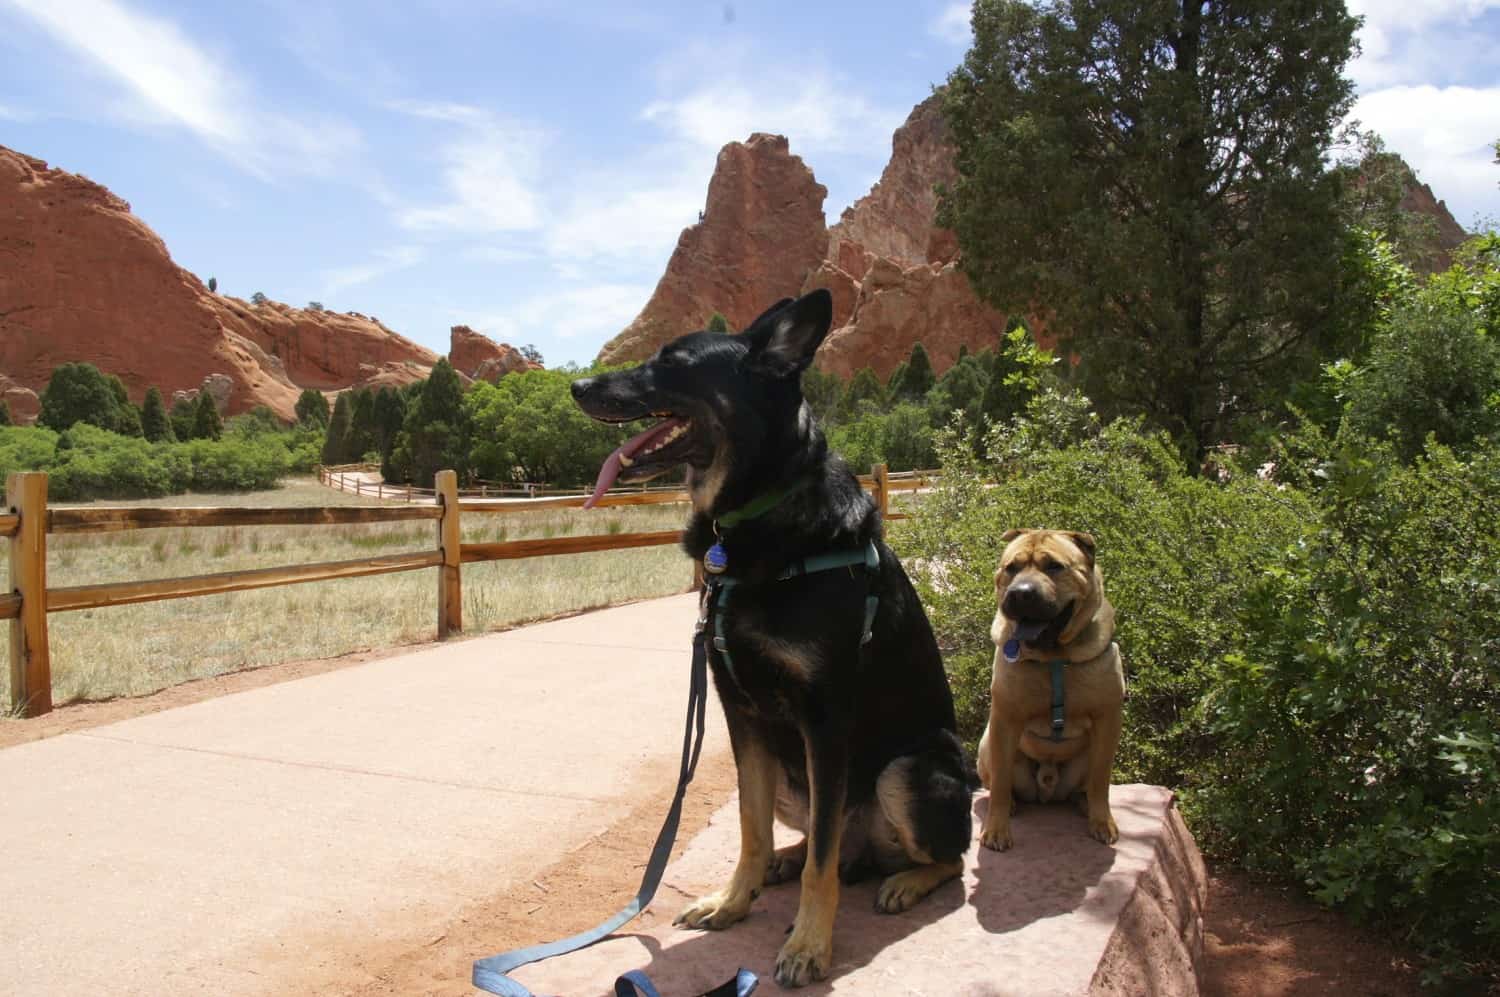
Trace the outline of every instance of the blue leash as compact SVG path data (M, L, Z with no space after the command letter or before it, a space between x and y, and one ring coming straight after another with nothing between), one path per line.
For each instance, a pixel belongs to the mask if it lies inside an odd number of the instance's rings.
M700 754L704 732L707 691L707 657L704 636L706 601L694 636L690 688L679 778L673 802L656 840L635 898L615 915L596 927L565 939L513 950L475 961L471 979L476 988L504 997L536 997L527 989L506 974L523 965L575 951L598 942L634 918L651 901L659 885L677 833L686 789L693 777ZM644 973L633 971L618 978L615 985L616 997L661 997ZM742 968L734 978L702 997L749 997L759 983L754 974Z

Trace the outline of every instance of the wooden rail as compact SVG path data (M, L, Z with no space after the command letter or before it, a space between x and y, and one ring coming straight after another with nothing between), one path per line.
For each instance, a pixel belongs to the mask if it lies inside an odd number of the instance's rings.
M676 530L466 544L461 541L461 516L532 509L583 506L585 494L484 502L462 502L454 471L439 471L430 504L334 507L253 508L217 507L97 507L47 509L45 472L12 474L6 481L6 505L0 508L0 538L9 541L10 592L0 592L0 620L9 620L11 711L24 716L38 716L52 709L47 614L108 607L328 580L437 568L438 635L441 639L462 632L462 564L678 544L682 534ZM182 577L47 588L46 535L79 534L162 528L371 524L408 521L434 522L434 549L346 560L261 568ZM872 475L861 477L887 519L905 518L889 509L889 493L928 487L931 472L888 473L879 464ZM600 498L599 507L633 506L690 501L681 488L610 493ZM335 480L346 468L321 468L319 480ZM415 490L399 486L408 499ZM372 498L381 496L377 490L366 488Z

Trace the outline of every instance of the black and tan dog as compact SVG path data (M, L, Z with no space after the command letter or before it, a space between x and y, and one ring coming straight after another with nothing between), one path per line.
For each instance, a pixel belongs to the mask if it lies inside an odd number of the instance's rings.
M601 471L596 498L615 480L641 481L685 464L693 506L683 546L694 559L714 550L734 582L724 603L707 607L723 621L724 648L709 655L737 766L741 837L739 860L726 887L687 906L677 921L692 928L722 929L745 917L763 885L801 876L801 897L795 921L774 970L782 986L801 986L829 972L840 881L871 870L886 873L876 904L885 912L905 911L942 883L959 875L971 833L970 796L949 687L929 623L901 564L881 539L880 514L843 461L831 453L801 394L800 379L830 327L832 303L826 290L776 305L738 336L698 331L668 343L639 367L576 381L571 389L580 408L596 419L622 422L652 415L663 420L611 454ZM808 557L866 550L872 543L879 558L873 571L856 565L780 578ZM773 814L806 836L800 844L773 852ZM879 597L872 639L862 652L867 593Z
M1006 543L995 578L999 606L990 633L995 644L990 719L979 746L978 767L982 783L991 790L989 808L981 830L981 844L1000 851L1012 846L1010 823L1014 800L1046 802L1083 792L1086 798L1089 833L1100 842L1115 843L1119 834L1109 806L1109 781L1121 730L1124 678L1119 646L1114 643L1114 610L1106 598L1092 535L1081 533L1044 530L1010 530L1002 538ZM1051 663L1061 661L1061 704L1055 694Z

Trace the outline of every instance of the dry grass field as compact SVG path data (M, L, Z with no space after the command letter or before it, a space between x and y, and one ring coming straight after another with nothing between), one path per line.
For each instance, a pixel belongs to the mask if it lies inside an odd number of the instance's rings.
M437 573L435 569L297 585L145 604L49 614L55 703L143 695L186 680L286 661L334 656L358 650L434 640L436 632ZM177 528L49 537L48 586L169 577L435 549L435 522L342 526ZM675 546L464 565L464 632L472 634L556 615L685 590L691 580L691 566ZM464 515L463 541L485 542L587 534L657 531L679 527L685 518L685 506L663 505L593 510L564 509ZM280 506L373 504L321 486L310 478L290 480L276 491L236 495L193 495L99 505L229 505ZM0 702L8 702L9 669L0 669ZM7 545L0 542L0 572L6 569Z

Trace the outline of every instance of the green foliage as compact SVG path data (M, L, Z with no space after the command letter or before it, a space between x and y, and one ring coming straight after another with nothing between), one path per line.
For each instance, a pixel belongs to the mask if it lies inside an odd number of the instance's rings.
M186 398L179 398L174 401L169 417L171 422L174 437L181 442L192 438L196 421L196 406L194 402Z
M375 408L375 394L368 386L355 390L350 415L350 424L344 447L351 461L363 460L371 453L379 453L378 435Z
M222 433L223 423L215 401L211 393L205 390L199 392L195 408L192 438L202 440L218 440Z
M304 426L326 429L330 419L330 414L326 396L320 391L309 388L302 391L295 405L295 413L298 423Z
M1341 178L1340 213L1343 227L1371 233L1390 246L1405 266L1421 270L1432 270L1438 250L1436 219L1429 215L1403 209L1402 202L1407 192L1418 185L1416 175L1398 154L1388 150L1378 133L1355 131L1350 148L1335 167Z
M901 386L904 394L912 399L921 399L932 389L936 381L930 359L923 345L918 341L913 347L906 365L906 373Z
M1433 958L1429 981L1450 984L1500 969L1500 667L1500 578L1500 449L1492 446L1466 461L1433 444L1411 465L1400 464L1390 449L1348 433L1334 443L1310 426L1290 442L1279 461L1286 477L1314 490L1320 512L1307 539L1268 562L1241 602L1239 646L1225 660L1221 681L1207 708L1219 753L1202 758L1204 774L1195 808L1204 817L1199 838L1214 849L1238 854L1249 864L1306 881L1319 899L1403 935Z
M830 446L837 452L859 473L868 473L874 463L886 462L890 470L897 471L932 467L936 459L934 448L934 432L926 407L910 402L903 402L886 411L866 410L859 418L832 428L828 435Z
M375 397L374 410L374 427L376 447L380 455L383 468L388 466L391 453L398 435L404 422L407 406L404 396L390 386L381 388Z
M160 390L153 386L147 389L140 417L142 434L148 442L174 442L176 438L171 421L168 416Z
M803 372L801 380L802 392L814 415L825 427L836 418L840 400L844 391L844 384L838 376L824 371L813 365Z
M472 430L473 447L470 457L476 476L487 481L523 483L546 482L564 486L592 484L602 463L617 446L641 427L628 428L599 422L584 415L573 401L568 387L581 372L565 370L535 370L509 374L496 383L477 383L463 401Z
M1116 780L1158 782L1175 787L1204 850L1305 882L1319 900L1394 931L1431 957L1430 981L1454 986L1496 971L1500 958L1500 677L1500 445L1480 443L1468 458L1432 443L1412 464L1403 463L1394 447L1343 430L1335 439L1308 421L1276 448L1276 482L1236 473L1223 482L1188 476L1171 439L1119 420L1102 428L1083 398L1056 385L1044 385L1022 416L994 427L979 458L956 429L939 434L944 475L919 516L892 527L892 538L911 570L947 658L963 733L972 743L985 723L993 652L987 633L997 600L992 578L1004 530L1024 526L1087 530L1095 536L1130 687Z
M190 491L237 491L273 488L285 474L309 470L314 456L304 433L246 431L244 427L220 441L149 442L143 438L128 437L81 422L61 434L41 427L0 427L0 475L23 470L41 470L49 473L49 497L59 501L155 497Z
M94 365L86 362L64 363L56 368L41 395L41 409L37 421L39 425L58 430L66 430L76 423L81 422L107 429L129 431L132 427L131 407L122 382L115 375L105 375ZM139 434L139 424L137 416L132 423Z
M711 332L728 333L731 331L729 324L725 316L716 310L709 318L704 330Z
M1266 0L1251 17L1233 5L1141 4L1124 0L979 0L973 8L974 45L945 89L945 110L955 139L958 179L943 195L940 218L960 239L964 269L981 297L1012 314L1045 308L1080 357L1080 382L1106 416L1139 414L1172 433L1192 467L1236 418L1267 405L1268 386L1282 385L1319 350L1338 281L1338 177L1323 165L1333 132L1352 102L1352 85L1342 74L1357 23L1340 0Z
M859 370L850 382L838 407L841 420L846 420L856 417L868 407L878 407L884 404L886 397L885 390L872 368L866 367Z
M0 398L0 427L7 427L13 424L12 416L7 402L2 398Z
M338 465L349 463L351 459L347 446L352 416L352 404L349 391L344 391L337 396L331 417L325 432L325 439L321 452L321 462L326 465Z
M259 306L265 305L268 301L267 296L263 293L258 291L253 293L250 300L252 305Z
M469 480L469 422L463 399L463 389L458 375L444 357L435 366L408 409L402 429L392 450L390 464L400 479L425 487L431 487L437 470L455 469L462 480Z
M307 310L313 312L323 312L325 309L323 303L319 301L313 300L308 303Z

